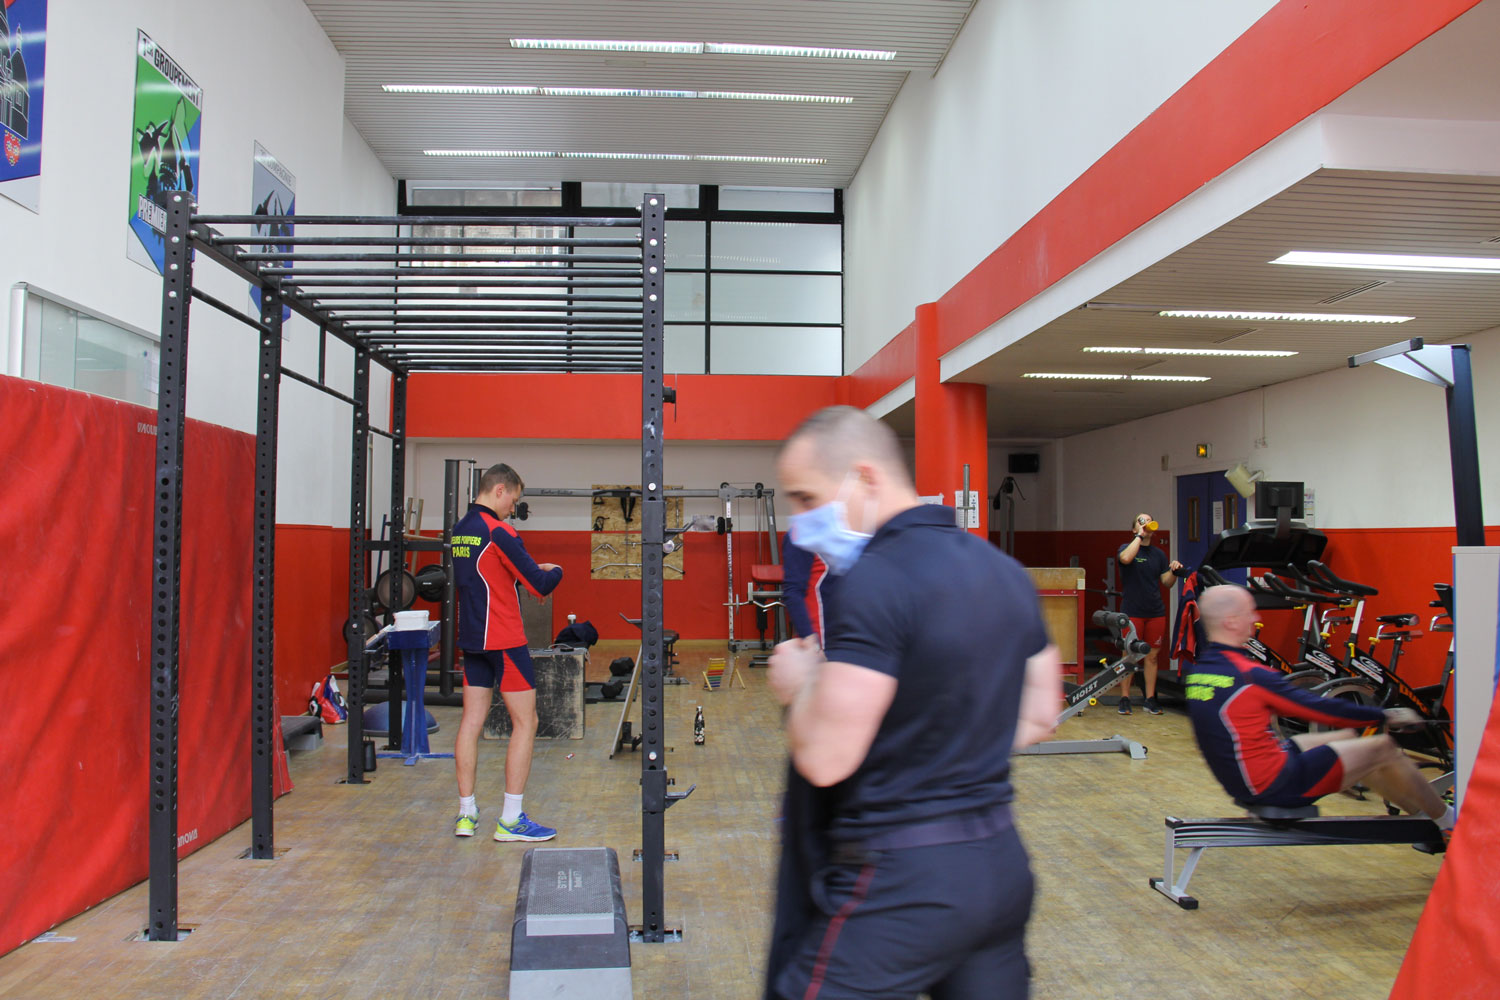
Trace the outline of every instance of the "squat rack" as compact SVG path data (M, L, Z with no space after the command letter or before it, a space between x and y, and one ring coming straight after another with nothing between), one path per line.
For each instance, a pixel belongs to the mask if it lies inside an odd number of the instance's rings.
M179 192L167 197L155 474L149 795L149 890L147 940L179 939L177 882L178 686L183 451L190 300L195 299L254 329L260 341L253 525L251 771L252 843L246 857L274 858L273 758L275 714L273 634L277 436L282 375L352 406L349 577L349 755L346 782L364 785L363 730L368 553L381 546L365 538L369 434L391 438L391 565L404 563L406 396L408 375L418 372L640 372L642 379L642 736L641 751L643 906L640 940L660 943L668 934L663 913L664 811L671 803L664 755L662 586L665 507L662 485L663 404L676 398L662 383L666 198L648 192L638 213L603 216L279 216L198 214L190 196ZM251 316L193 286L197 253L261 290L260 317ZM319 330L319 369L317 379L282 366L283 307L311 321ZM392 374L392 428L388 433L369 426L371 364L379 364ZM567 228L567 236L416 236L417 228L462 226ZM325 363L329 335L353 349L352 396L327 386ZM254 226L296 225L292 236L256 236ZM575 228L609 228L609 237L576 237ZM246 235L227 235L217 227L233 227Z

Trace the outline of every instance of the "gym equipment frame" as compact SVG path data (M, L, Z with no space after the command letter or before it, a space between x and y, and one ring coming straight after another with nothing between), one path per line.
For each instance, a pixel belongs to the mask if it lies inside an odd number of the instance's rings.
M662 386L666 198L648 192L638 213L618 210L601 216L538 214L323 216L203 215L186 193L171 193L166 209L157 437L155 462L149 797L149 890L147 940L179 939L177 877L178 681L183 453L190 300L196 299L254 330L260 342L253 523L251 785L253 859L274 859L273 760L275 714L273 633L276 464L280 380L284 376L341 400L352 407L350 504L347 782L366 783L362 715L366 676L367 565L370 552L386 548L393 567L405 563L404 510L407 378L414 372L639 372L642 380L641 447L643 493L642 666L642 774L643 913L639 940L667 940L663 878L665 809L684 795L667 793L662 696L663 403L675 401L675 390ZM391 541L370 542L366 506L369 442L372 432L391 438ZM261 315L252 317L193 286L194 268L211 260L262 292ZM281 364L283 306L317 327L319 356L316 379ZM392 375L392 429L387 433L369 425L370 365L379 364ZM330 336L353 350L352 395L326 385L326 348ZM517 237L416 236L418 226L517 226ZM255 237L254 226L296 225L295 236ZM609 237L574 237L575 227L612 229ZM390 738L399 747L399 706L394 704ZM530 227L567 233L522 235Z
M1130 618L1122 613L1099 610L1092 617L1093 624L1109 630L1122 655L1065 696L1064 707L1057 720L1057 726L1097 702L1098 697L1121 682L1138 669L1141 661L1150 651L1149 644L1138 638ZM1083 740L1046 740L1016 751L1017 755L1042 755L1123 752L1136 760L1145 759L1148 750L1144 745L1117 734L1107 738Z

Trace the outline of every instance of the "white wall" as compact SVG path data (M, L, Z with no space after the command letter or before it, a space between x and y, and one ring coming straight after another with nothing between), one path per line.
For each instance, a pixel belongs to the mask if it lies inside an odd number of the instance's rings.
M1018 490L1011 495L1015 505L1015 531L1039 531L1056 530L1056 499L1057 463L1056 450L1053 442L1029 443L991 441L989 448L989 498L983 502L991 504L1002 483L1011 474L1007 472L1009 454L1039 454L1039 472L1014 475ZM992 532L1001 529L1001 511L991 506L989 518Z
M423 530L439 528L442 520L444 459L475 459L482 468L500 461L512 465L530 487L589 488L597 484L637 484L640 478L640 449L636 442L519 442L485 439L481 440L423 440L412 443L408 493L425 499ZM749 488L758 482L773 490L776 486L775 459L779 444L669 442L664 456L665 482L672 487L716 490L722 481ZM590 500L532 498L525 530L589 531L593 515ZM723 515L717 499L688 499L684 506L685 514ZM784 530L788 505L777 498L778 529ZM753 505L745 503L735 517L753 518ZM467 491L468 465L461 469L461 495Z
M49 4L45 124L40 215L0 199L0 289L25 281L104 316L148 331L160 328L161 279L125 256L136 30L149 33L204 89L200 207L205 212L245 214L251 207L252 145L258 140L297 176L298 213L394 212L394 183L342 117L344 62L300 0L258 0L254 3L198 2L191 0L116 0ZM288 381L284 382L278 521L347 525L348 407ZM253 332L203 305L192 308L187 404L189 416L254 432L257 353ZM246 284L201 257L196 267L195 286L236 306L250 308ZM307 322L295 317L288 330L287 364L315 374L317 345ZM348 354L333 351L328 368L348 387ZM374 410L383 427L386 403ZM378 375L372 397L385 391Z
M1142 0L1130 4L1107 0L980 0L936 78L909 77L846 194L845 365L852 372L912 320L914 307L942 295L1275 4L1273 0Z
M1175 476L1224 469L1241 460L1273 480L1303 481L1316 491L1315 526L1322 528L1428 527L1454 524L1446 410L1443 389L1374 365L1353 369L1340 369L1061 440L1056 444L1061 456L1060 527L1065 530L1106 530L1118 528L1134 510L1175 511ZM1481 476L1488 522L1500 520L1500 354L1499 327L1458 341L1472 344ZM1204 461L1192 456L1196 442L1212 443L1214 456Z

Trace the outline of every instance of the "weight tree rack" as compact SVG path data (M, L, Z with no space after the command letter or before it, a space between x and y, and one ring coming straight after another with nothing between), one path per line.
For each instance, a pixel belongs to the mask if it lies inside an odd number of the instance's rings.
M253 859L274 858L273 767L273 607L276 464L280 380L283 375L348 403L353 409L350 518L348 783L364 785L363 728L367 555L378 546L366 539L366 483L370 432L369 411L370 365L379 364L392 374L391 565L403 563L407 378L414 372L640 372L642 379L642 803L643 913L638 939L657 943L670 937L664 919L664 810L680 796L669 794L664 754L662 585L665 508L663 493L663 403L675 400L675 390L663 387L665 197L647 193L638 214L603 216L307 216L199 215L189 196L174 192L167 203L156 459L151 674L148 940L178 940L177 846L178 692L182 470L190 299L196 299L254 329L260 339L253 527L251 785ZM252 317L192 286L197 253L261 290L261 316ZM281 365L283 306L311 321L319 330L319 371L316 379ZM467 225L564 228L567 237L416 237L416 227ZM348 396L324 384L327 337L354 349L353 394ZM296 225L294 236L255 236L254 226ZM607 237L574 237L578 227L622 230ZM233 228L253 235L227 235L216 227Z

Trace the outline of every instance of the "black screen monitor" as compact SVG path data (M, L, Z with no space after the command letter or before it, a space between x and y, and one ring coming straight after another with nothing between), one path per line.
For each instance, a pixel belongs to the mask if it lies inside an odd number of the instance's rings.
M1255 518L1262 520L1277 520L1279 508L1290 508L1290 519L1302 519L1304 515L1304 482L1286 482L1258 481L1256 485L1255 502Z

